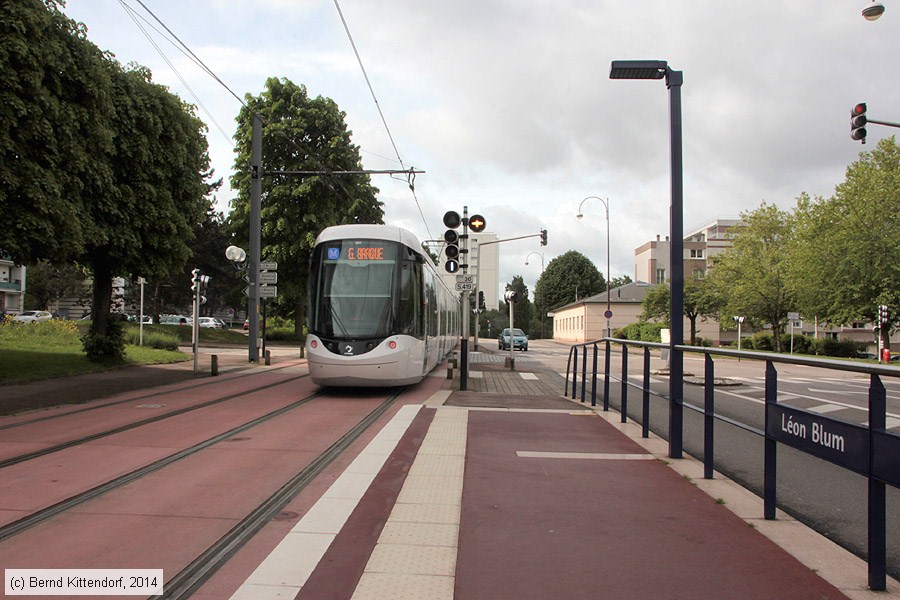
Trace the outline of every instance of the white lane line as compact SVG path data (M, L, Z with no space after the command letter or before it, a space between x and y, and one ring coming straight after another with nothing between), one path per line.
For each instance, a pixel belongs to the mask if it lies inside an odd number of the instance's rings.
M652 460L656 458L651 454L642 454L628 453L629 454L604 453L555 452L517 451L517 456L521 458L544 458L567 459L594 460Z

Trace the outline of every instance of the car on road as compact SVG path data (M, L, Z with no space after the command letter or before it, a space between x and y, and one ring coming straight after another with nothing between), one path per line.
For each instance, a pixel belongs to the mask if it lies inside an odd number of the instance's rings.
M12 318L16 321L29 323L34 322L48 321L52 319L51 313L47 311L25 311Z
M510 328L504 328L498 338L498 346L500 350L509 350L511 342L512 344L513 350L518 349L524 351L528 351L528 338L522 329L514 328L512 330L512 336L510 336Z
M198 321L198 326L202 328L210 328L225 329L226 327L225 323L221 320L217 318L211 317L200 317Z

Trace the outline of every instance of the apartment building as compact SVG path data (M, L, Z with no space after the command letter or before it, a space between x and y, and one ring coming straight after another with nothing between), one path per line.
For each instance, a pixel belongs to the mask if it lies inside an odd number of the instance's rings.
M0 257L0 309L10 314L20 314L24 309L24 302L26 278L26 268L21 265L17 265L6 257Z

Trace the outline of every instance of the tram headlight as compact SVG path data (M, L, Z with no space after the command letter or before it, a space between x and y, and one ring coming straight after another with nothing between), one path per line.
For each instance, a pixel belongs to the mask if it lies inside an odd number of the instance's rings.
M396 349L397 345L396 341L390 341L389 344L388 343L390 349L392 350Z
M317 341L313 340L310 343L311 348L315 349L318 345Z

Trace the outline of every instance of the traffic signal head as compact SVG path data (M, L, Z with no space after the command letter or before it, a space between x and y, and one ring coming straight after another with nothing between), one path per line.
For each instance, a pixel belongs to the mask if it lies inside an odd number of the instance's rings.
M867 133L865 127L867 123L866 113L867 109L866 103L857 103L851 110L851 139L861 141L864 145Z
M195 294L199 292L200 288L200 269L196 268L192 270L191 287L191 291Z
M478 308L482 310L486 310L486 305L485 301L484 292L479 290L478 295Z
M540 232L541 236L541 246L546 246L547 244L547 230L543 228Z
M461 225L462 221L461 217L457 212L453 211L447 211L443 218L443 222L446 227L453 229L457 228Z
M486 222L484 218L480 215L474 215L468 219L468 226L471 231L475 233L483 232L486 226Z
M889 323L888 306L886 305L879 305L878 310L878 321L883 325Z

